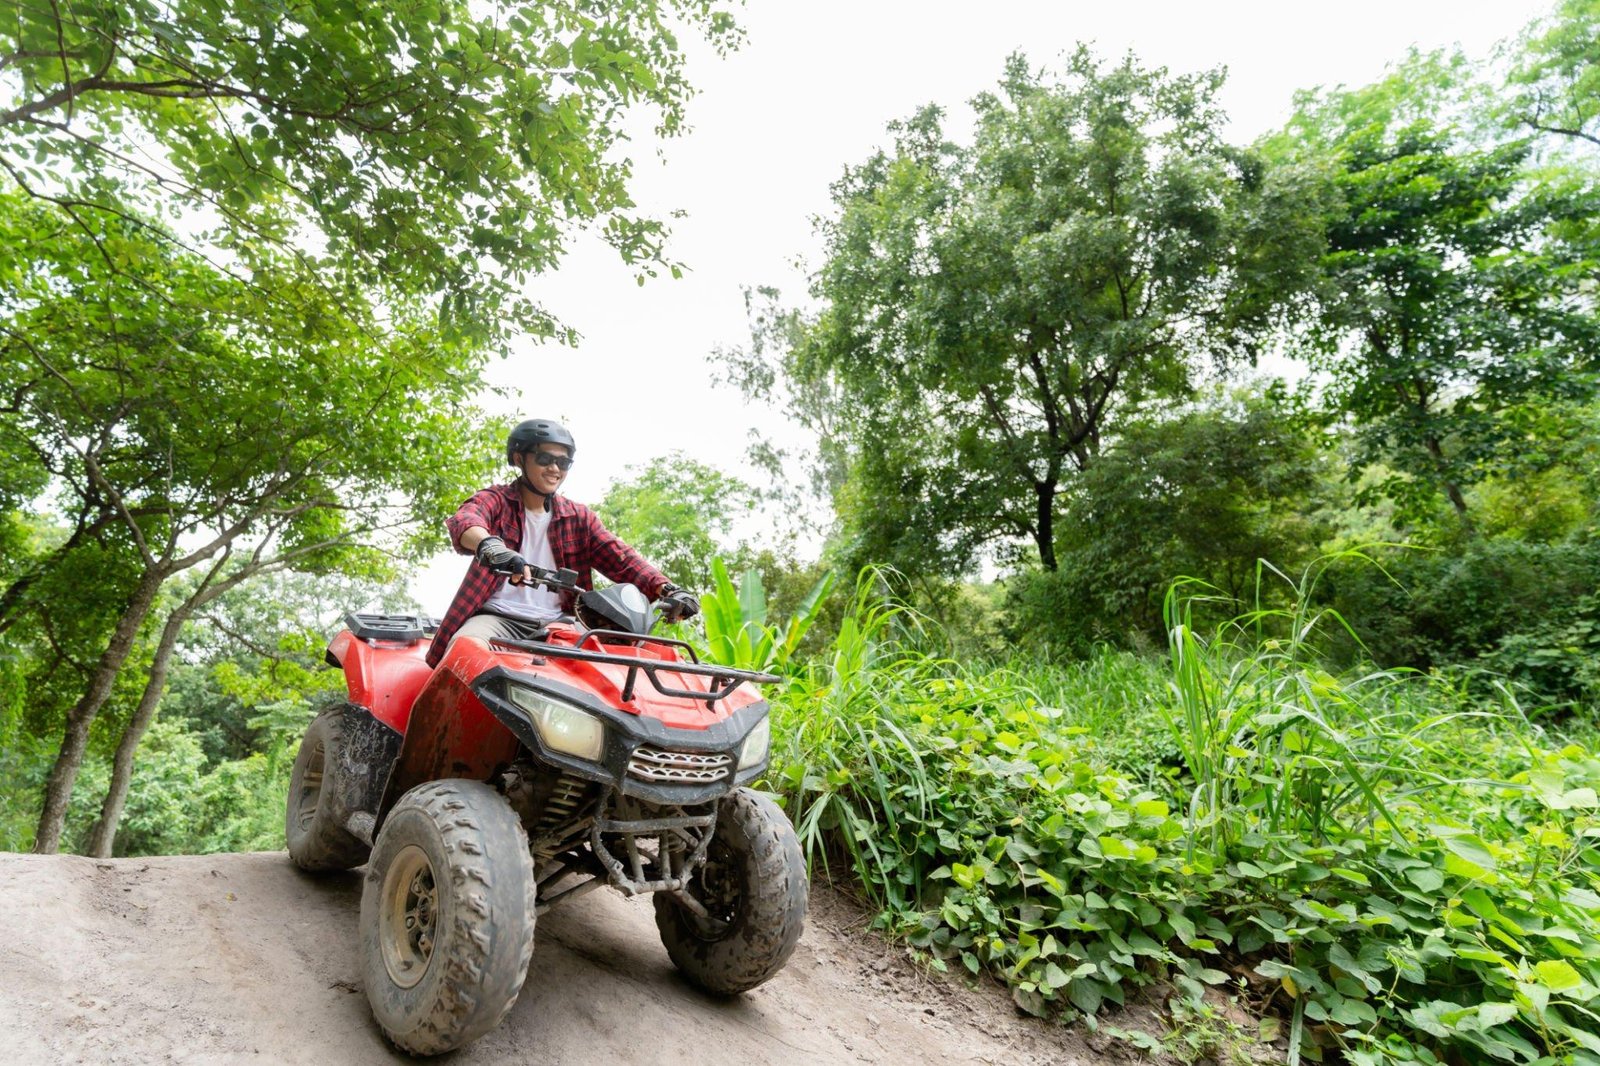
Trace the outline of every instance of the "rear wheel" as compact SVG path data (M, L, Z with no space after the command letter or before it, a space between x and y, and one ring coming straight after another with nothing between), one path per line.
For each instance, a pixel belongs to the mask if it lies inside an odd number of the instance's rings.
M338 707L323 712L308 726L292 770L286 812L286 836L289 855L296 865L307 870L345 870L361 865L368 858L369 846L335 821L332 803L340 785L340 755L345 744L344 728L346 708Z
M526 836L517 816L498 791L480 781L452 780L423 784L404 795L388 815L375 843L364 884L361 911L361 939L365 985L375 1020L397 1047L415 1054L438 1054L463 1046L495 1027L514 1003L524 981L533 946L536 883Z
M787 816L768 798L743 787L721 801L706 860L687 889L698 908L664 892L654 896L656 921L663 943L676 966L693 982L713 993L734 994L752 989L774 976L786 964L803 930L808 888L799 841Z

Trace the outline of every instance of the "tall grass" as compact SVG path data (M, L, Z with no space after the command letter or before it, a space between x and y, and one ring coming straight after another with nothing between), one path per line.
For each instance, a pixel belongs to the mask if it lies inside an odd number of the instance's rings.
M1543 737L1504 690L1490 703L1448 679L1375 669L1335 675L1320 665L1319 640L1343 620L1311 607L1316 583L1341 558L1324 560L1296 581L1266 569L1262 579L1285 582L1286 606L1255 609L1206 632L1192 625L1200 585L1180 582L1166 601L1171 634L1167 663L1106 652L1076 667L960 663L943 656L927 621L883 599L871 573L857 583L854 608L833 647L797 673L777 698L772 778L819 866L840 859L881 911L881 922L944 961L1000 976L1027 1010L1090 1012L1159 977L1196 1002L1210 984L1239 988L1288 1008L1296 1058L1339 1053L1353 1061L1600 1061L1600 1023L1589 1003L1600 994L1599 762L1584 748Z
M747 669L785 669L818 616L834 580L832 573L825 574L813 587L784 625L769 623L766 593L759 572L754 569L747 570L735 586L722 559L717 558L712 561L713 588L702 602L708 656L712 661Z

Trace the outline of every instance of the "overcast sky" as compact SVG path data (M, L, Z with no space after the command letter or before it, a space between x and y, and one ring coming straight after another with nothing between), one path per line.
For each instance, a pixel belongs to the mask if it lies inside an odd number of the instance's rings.
M931 101L945 107L955 130L968 119L966 101L998 80L1005 56L1020 49L1036 64L1049 64L1083 40L1107 58L1131 49L1146 63L1184 72L1222 65L1230 72L1221 97L1231 119L1230 139L1244 143L1284 122L1296 89L1370 82L1411 46L1429 49L1458 44L1472 57L1483 57L1551 5L1523 0L1347 0L1340 4L1171 0L1122 4L1004 0L962 4L904 0L750 0L740 18L749 35L745 47L725 60L696 47L687 73L701 93L688 105L689 133L664 143L660 159L646 134L634 142L635 194L641 206L662 216L678 209L669 254L691 267L683 280L657 279L640 288L611 251L593 240L580 242L557 273L534 282L533 292L585 338L578 349L522 344L492 366L490 379L513 388L522 401L507 417L554 416L568 423L581 450L564 491L577 500L594 503L626 469L674 449L737 474L745 472L743 455L751 428L775 417L710 384L706 357L714 348L745 342L743 286L771 284L800 299L805 275L794 264L818 258L811 220L828 209L828 185L886 139L884 125ZM412 591L431 614L443 614L466 560L443 555L419 574Z

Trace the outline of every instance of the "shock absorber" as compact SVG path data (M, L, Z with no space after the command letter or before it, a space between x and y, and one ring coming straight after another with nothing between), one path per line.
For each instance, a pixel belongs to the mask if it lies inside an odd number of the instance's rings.
M586 797L589 783L564 773L558 777L542 809L531 835L536 840L542 840L574 818Z

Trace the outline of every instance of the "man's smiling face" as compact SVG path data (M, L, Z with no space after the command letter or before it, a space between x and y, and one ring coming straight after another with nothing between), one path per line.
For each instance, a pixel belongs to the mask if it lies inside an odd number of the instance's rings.
M535 450L523 456L524 473L529 483L538 491L545 494L554 494L564 481L567 473L556 460L561 460L570 465L570 451L566 446L557 444L539 444Z

